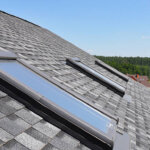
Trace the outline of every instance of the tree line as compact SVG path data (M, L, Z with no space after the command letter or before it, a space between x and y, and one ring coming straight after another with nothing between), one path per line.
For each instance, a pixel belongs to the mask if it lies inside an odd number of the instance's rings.
M97 58L103 61L109 65L115 68L121 72L125 74L134 74L145 75L149 77L150 79L150 58L146 57L118 57L116 56L112 57L98 56L94 56Z

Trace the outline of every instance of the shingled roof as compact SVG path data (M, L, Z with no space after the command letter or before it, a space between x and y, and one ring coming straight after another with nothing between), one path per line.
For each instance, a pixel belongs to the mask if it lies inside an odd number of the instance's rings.
M126 132L130 135L131 141L131 150L149 150L150 146L150 90L141 84L131 79L127 82L118 76L115 69L110 67L108 69L95 63L95 61L99 61L102 64L107 65L79 48L44 28L38 26L25 20L19 18L11 15L4 12L0 11L0 50L4 51L7 50L16 54L20 60L35 67L45 75L50 78L60 87L69 93L78 97L91 106L101 111L107 112L119 118L117 129L120 132ZM78 138L72 136L65 130L59 128L52 122L45 120L37 114L25 107L25 105L16 100L12 97L1 91L0 94L0 150L7 149L19 149L24 150L28 149L33 150L41 149L45 150L50 149L57 150L86 150L90 149L79 141ZM96 80L82 71L66 63L66 58L77 57L86 65L125 88L125 93L129 98L124 98L115 91Z

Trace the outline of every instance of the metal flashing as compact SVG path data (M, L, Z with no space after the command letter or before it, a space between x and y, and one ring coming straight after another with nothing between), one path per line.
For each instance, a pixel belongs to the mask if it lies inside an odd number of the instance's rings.
M123 133L123 135L122 135L118 133L117 132L115 141L114 145L113 150L130 150L130 138L128 134L127 133Z
M96 64L106 69L112 73L116 75L125 81L128 82L129 78L125 75L124 74L119 72L118 70L114 70L109 66L106 64L96 60L95 63Z
M133 101L132 100L132 97L130 95L126 94L123 96L123 99L129 102Z
M105 83L109 86L113 88L123 95L125 94L125 88L113 81L108 78L107 78L94 70L91 68L82 63L76 58L70 58L66 60L68 61L72 64L77 66L82 69L86 72L93 76L99 80ZM77 60L79 61L76 61Z
M16 60L17 59L17 55L9 51L5 50L1 48L0 49L0 59L12 60Z
M77 62L81 62L79 58L78 57L74 57L73 59L72 57L72 60Z

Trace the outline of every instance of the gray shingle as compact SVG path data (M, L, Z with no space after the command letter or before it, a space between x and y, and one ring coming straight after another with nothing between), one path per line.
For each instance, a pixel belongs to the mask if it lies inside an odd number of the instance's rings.
M104 109L120 118L118 129L120 131L127 131L131 136L131 150L149 149L150 131L150 103L149 99L150 95L150 90L142 85L130 79L127 84L123 80L101 67L95 65L96 58L88 54L75 46L49 31L33 24L7 14L0 12L0 49L10 50L18 55L19 58L32 65L54 80L55 80L66 90L70 89L72 91L77 95L82 95L90 105L99 109ZM33 139L45 143L47 142L49 137L51 143L44 147L48 149L61 148L61 143L66 149L70 147L69 141L73 141L74 148L76 145L78 150L85 146L81 146L74 138L70 137L66 134L62 135L62 131L56 127L42 120L39 122L39 118L26 109L18 102L8 96L4 92L0 92L0 128L9 133L17 136L21 133L28 136ZM65 61L67 57L79 57L81 61L98 72L120 84L126 88L126 93L132 97L132 101L127 102L122 99L122 97L108 89L103 85L89 77L72 67L67 65ZM3 145L3 148L12 145L12 149L28 149L14 140ZM15 112L18 115L14 115ZM1 139L0 143L3 143Z
M11 115L5 117L1 119L0 120L0 130L0 150L5 150L12 149L12 150L16 149L21 150L19 149L27 150L28 148L30 149L34 149L35 147L35 145L39 147L36 147L37 150L37 148L41 149L42 146L45 149L57 149L57 148L47 143L49 142L53 139L50 138L54 138L61 130L54 126L40 119L42 118L32 113L28 109L24 109L24 106L22 105L23 106L21 110L20 110L16 112L22 112L18 117L15 113ZM31 126L24 121L25 120L22 116L26 115L26 112L30 114L30 113L34 116L31 116L39 119L35 122L39 121L41 121L35 124L35 128L28 128ZM73 142L71 143L68 143L68 145L72 146L73 143L74 146L78 145L79 142L75 139L67 134L63 132L61 132L63 136L61 136L62 140L65 143L69 141L69 140ZM10 140L14 138L16 139L17 140ZM16 137L14 136L12 135L16 135ZM20 104L19 102L16 103ZM24 114L21 114L23 113L24 111ZM27 115L28 117L29 115L27 114ZM21 119L23 118L24 120Z
M58 138L63 142L67 144L70 144L72 148L74 148L80 145L80 142L74 138L67 134L63 132L60 132L56 137Z
M50 141L51 144L55 147L56 147L61 150L72 150L70 149L75 150L76 149L77 150L77 149L73 147L69 144L60 140L60 139L56 137Z
M1 147L0 146L0 150L30 150L24 146L16 141L17 140L12 140L10 141Z
M50 137L49 137L44 134L33 128L31 128L25 131L25 133L26 133L32 137L42 142L43 143L48 143L50 141Z
M15 115L13 114L4 118L0 119L0 127L5 130L9 133L13 135L16 135L22 132L28 128L30 127L30 125Z
M0 150L29 150L29 149L25 147L21 144L19 143L15 140L12 140L2 146L1 148L0 146Z
M0 118L4 117L5 115L4 114L0 112Z
M7 105L16 109L17 110L18 110L24 107L22 104L17 102L18 101L12 100L10 101L9 102L8 100Z
M1 147L4 143L1 139L0 142L0 149Z
M1 99L0 102L0 112L6 115L12 114L13 113L17 111L15 108L15 107L9 105L9 104L11 101L9 97L8 96L6 97Z
M55 147L50 144L48 144L42 149L45 150L61 150Z
M36 123L40 121L42 118L37 115L31 111L30 111L26 109L22 109L18 111L15 113L15 114L30 124L31 124L31 125Z
M46 122L43 120L39 122L32 127L34 128L47 136L51 138L52 138L60 132L60 129L47 122Z
M17 141L26 147L32 150L38 150L42 149L45 145L45 144L38 140L25 133L23 133L19 135L15 138L16 140Z
M4 130L1 128L0 129L0 140L4 142L7 142L13 138L13 136L12 135L8 133Z

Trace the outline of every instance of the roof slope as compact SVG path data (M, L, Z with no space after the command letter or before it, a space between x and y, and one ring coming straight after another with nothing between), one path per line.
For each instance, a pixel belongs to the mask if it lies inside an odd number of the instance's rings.
M43 150L52 149L56 149L71 150L69 149L78 150L89 150L83 145L79 143L81 142L77 140L64 132L60 129L49 123L43 120L41 117L29 110L22 104L13 99L6 94L2 92L0 92L0 150L8 150L6 149L13 150L29 150L29 149L33 150L37 150L42 148Z
M0 11L0 48L11 51L17 54L19 58L34 66L56 82L65 90L81 97L85 101L94 107L98 109L103 109L108 112L118 117L119 117L119 122L118 131L126 131L131 137L131 149L136 150L148 150L150 146L150 103L149 98L150 94L150 90L138 83L129 78L128 84L123 80L102 67L95 64L96 58L83 51L77 47L61 38L53 33L47 30L19 18L10 15ZM8 101L12 101L12 103L18 103L16 104L23 107L19 109L11 108L16 110L11 113L9 114L4 114L0 108L0 117L3 116L0 120L0 133L5 136L4 140L0 140L0 144L6 143L1 147L6 147L12 144L18 140L19 143L13 145L20 147L20 143L27 144L31 149L33 148L29 141L23 142L28 137L32 139L32 140L36 142L35 138L38 138L38 131L40 132L39 134L46 134L47 130L45 131L41 131L41 124L49 124L48 127L52 128L52 132L49 137L56 133L57 134L54 138L59 139L63 137L60 141L54 144L59 145L63 141L67 142L69 140L73 141L76 148L82 149L78 141L69 136L65 133L59 129L44 121L38 116L32 118L37 119L37 128L36 128L26 120L28 113L32 113L23 106L14 100L7 96L8 97ZM66 58L70 57L78 57L84 63L98 72L111 79L118 83L126 88L126 94L131 95L132 97L132 101L125 100L120 96L116 93L107 88L107 87L96 81L82 72L66 64ZM18 123L17 119L22 119L21 130L23 133L17 136L20 138L14 137L4 126L3 124L5 121L9 129L9 123L13 120L16 124ZM11 109L9 104L6 104L6 107L2 108L6 111L10 108ZM5 141L7 133L11 134L9 140ZM5 106L3 98L0 101L2 106L1 107ZM39 140L42 143L37 143L41 146L43 143ZM62 147L58 147L58 149L62 149ZM30 135L31 132L34 135ZM12 129L14 128L12 125ZM17 110L18 112L16 115Z

